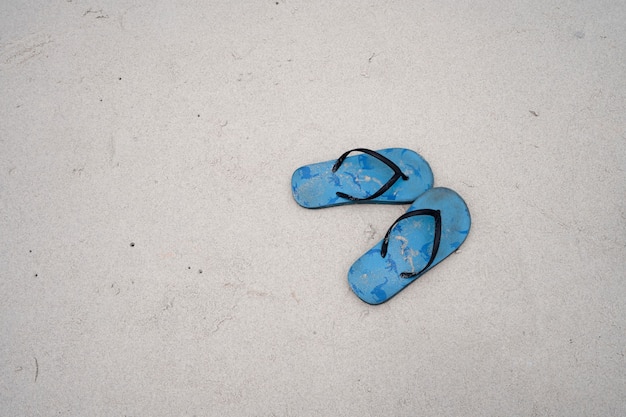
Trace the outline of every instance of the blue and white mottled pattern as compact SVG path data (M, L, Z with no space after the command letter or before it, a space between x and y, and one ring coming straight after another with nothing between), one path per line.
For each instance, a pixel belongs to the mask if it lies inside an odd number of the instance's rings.
M332 168L336 160L307 165L299 168L292 175L292 188L294 199L302 206L306 208L319 208L347 204L356 202L339 197L335 193L340 192L359 198L364 198L373 194L381 188L394 174L393 170L383 162L367 154L358 154L347 157L339 169L333 173ZM371 203L406 204L412 202L421 194L433 186L433 175L429 165L421 156L412 150L400 148L391 148L376 151L394 162L409 179L407 180L400 179L388 190L382 196L364 202Z
M417 272L426 266L432 254L435 226L435 219L430 216L416 216L402 220L392 229L389 241L388 252L385 258L381 257L382 240L355 262L348 273L348 282L357 296L369 304L379 304L388 300L422 275L414 278L404 278L399 275L403 272ZM423 194L408 208L407 212L422 209L440 210L442 227L439 250L432 264L425 273L459 248L469 233L471 222L469 211L463 199L455 191L445 188L432 188Z

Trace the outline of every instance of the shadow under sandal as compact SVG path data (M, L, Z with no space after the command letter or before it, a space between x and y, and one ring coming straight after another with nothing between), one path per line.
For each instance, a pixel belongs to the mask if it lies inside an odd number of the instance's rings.
M404 214L396 220L386 233L385 237L353 264L348 273L348 281L355 294L365 302L371 304L379 304L388 300L459 248L469 233L471 222L469 211L463 199L454 191L446 188L432 188L417 198Z
M292 175L292 190L294 198L298 204L306 208L320 208L355 203L372 203L405 204L413 202L419 195L433 186L433 176L430 166L421 156L412 150L400 148L391 148L374 151L362 147L347 151L336 160L312 164L298 168ZM362 152L359 154L349 156L352 152Z

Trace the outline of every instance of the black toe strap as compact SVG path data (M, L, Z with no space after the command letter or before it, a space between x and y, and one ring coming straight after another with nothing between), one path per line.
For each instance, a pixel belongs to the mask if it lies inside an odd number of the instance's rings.
M388 230L384 238L381 249L381 255L383 258L386 256L388 248L390 234L393 228L401 221L410 217L424 215L432 216L435 220L435 234L434 236L432 253L428 262L419 272L403 272L399 275L403 278L412 278L418 276L431 266L437 254L440 245L442 225L441 222L441 215L439 210L425 209L420 209L408 212L398 218L391 226Z
M368 197L360 198L349 195L342 192L337 192L336 195L340 197L354 201L364 201L374 199L380 196L395 184L398 179L409 180L408 176L404 174L396 164L384 156L377 152L363 148L356 148L346 152L338 158L332 169L333 173L337 171L349 154L356 151L362 152L374 157L386 164L394 171L394 174L389 181L382 186L378 191Z

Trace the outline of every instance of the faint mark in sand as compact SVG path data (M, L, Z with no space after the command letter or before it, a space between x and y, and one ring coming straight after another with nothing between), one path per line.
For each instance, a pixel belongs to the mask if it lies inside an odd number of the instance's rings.
M246 290L245 295L257 297L265 297L272 296L272 294L268 292L261 289L258 289L247 286L243 281L239 279L239 283L227 282L222 284L224 288L228 288L233 290L233 296L237 295L239 299L243 296L242 290ZM236 307L235 304L232 308Z
M96 19L103 19L108 18L110 17L106 14L102 12L104 11L102 9L96 10L89 8L88 10L83 13L83 17L84 17L90 14L95 14Z
M231 290L232 303L230 307L226 307L224 311L216 317L213 323L213 329L209 330L211 334L215 333L222 329L224 322L234 320L236 317L236 311L240 302L245 299L250 299L250 297L257 297L263 299L267 297L273 298L273 296L270 292L259 289L249 287L247 284L240 279L238 279L239 283L227 282L223 283L223 288ZM295 297L295 293L292 292L292 296L299 302Z
M368 240L374 240L377 234L377 233L376 229L371 225L373 224L368 224L368 226L364 233L366 236Z
M35 367L34 383L35 381L36 383L38 378L39 372L39 366L38 361L36 357L34 357Z
M260 297L266 297L271 294L268 294L270 293L263 291L254 289L250 289L248 290L247 291L247 295L255 296Z
M135 9L139 9L142 7L138 6L131 6L123 10L118 13L118 20L119 26L122 31L124 31L128 28L126 27L127 21L127 15L130 11L134 11ZM132 13L131 15L131 20L132 18Z
M110 166L112 167L115 165L114 163L116 155L117 149L116 151L117 146L117 142L115 137L111 135L108 146L108 161Z
M101 294L104 296L116 296L120 294L121 292L121 288L117 282L112 282L111 284L107 285L102 288L96 288L95 291L96 294Z
M365 78L369 78L370 75L369 70L369 66L374 58L380 54L373 52L368 58L366 67L362 69L360 75Z
M174 306L174 297L170 297L172 298L165 296L162 303L162 310L165 311L173 308Z
M53 41L50 35L40 33L23 38L7 44L0 46L0 70L13 67L18 66L37 56L41 55L44 52L46 45L52 43Z
M216 133L218 137L221 137L223 134L223 130L228 124L228 120L224 120L218 119L217 125L217 129Z
M233 317L229 315L220 319L215 322L215 326L212 332L212 333L216 333L220 328L222 324L226 321L232 320L233 318Z
M252 72L247 72L245 73L239 73L237 77L237 81L240 82L247 82L252 81L254 77Z

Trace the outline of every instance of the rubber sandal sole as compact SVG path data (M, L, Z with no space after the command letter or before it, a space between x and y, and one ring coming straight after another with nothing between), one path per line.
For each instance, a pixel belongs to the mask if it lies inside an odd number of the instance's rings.
M428 163L418 154L412 150L401 148L391 148L374 151L358 148L344 153L345 158L337 167L339 160L334 160L307 165L296 169L292 176L292 193L296 202L304 208L319 208L358 203L403 204L411 203L421 194L433 186L433 173ZM396 173L390 165L366 153L348 156L351 151L367 151L379 154L396 166L407 179L397 177ZM395 177L395 181L380 195L375 195Z
M390 228L384 239L379 242L356 261L349 270L348 281L352 290L360 299L369 304L380 304L390 299L457 250L465 240L471 227L471 220L468 207L462 198L455 191L445 188L432 188L418 197L403 215Z

